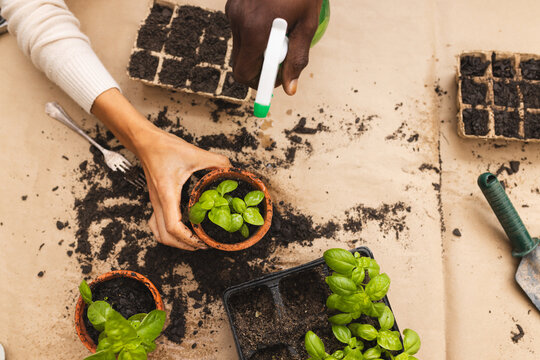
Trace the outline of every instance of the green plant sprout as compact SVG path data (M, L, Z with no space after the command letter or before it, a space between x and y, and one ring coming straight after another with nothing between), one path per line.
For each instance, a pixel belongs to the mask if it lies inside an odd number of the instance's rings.
M88 307L87 315L94 328L100 332L96 353L85 358L85 360L147 360L147 354L155 350L156 347L155 340L160 334L163 328L167 314L161 310L153 310L147 314L143 313L133 315L129 319L125 319L122 315L113 309L110 304L105 301L93 301L91 290L88 284L83 280L79 287L80 294Z
M249 237L249 230L246 223L251 225L260 226L264 224L264 220L257 206L264 198L264 193L258 190L249 192L243 199L229 195L233 191L238 187L238 182L233 180L224 180L214 189L204 191L197 202L190 208L189 215L189 220L194 224L199 224L204 221L207 214L210 221L231 233L239 231L245 239Z
M330 309L340 312L328 318L332 325L332 331L337 340L346 345L343 350L338 350L330 355L326 353L322 340L310 330L305 337L305 346L311 360L381 360L382 355L391 360L417 360L413 355L417 353L421 344L420 338L416 332L407 328L403 332L403 344L398 331L392 331L395 319L390 308L380 301L387 294L390 284L390 278L385 274L380 274L380 268L376 261L368 257L362 257L357 252L353 254L343 249L336 248L327 250L324 254L324 259L329 268L333 270L333 274L324 279L333 293L327 298L326 306ZM369 324L354 322L363 315L378 319L379 329ZM376 344L363 352L364 348L363 340ZM397 351L402 351L399 355L394 355ZM368 273L369 281L365 280Z

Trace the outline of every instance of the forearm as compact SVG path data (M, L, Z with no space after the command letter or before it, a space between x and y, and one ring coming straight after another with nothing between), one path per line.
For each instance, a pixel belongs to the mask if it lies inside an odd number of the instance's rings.
M149 121L138 111L132 105L117 89L110 89L98 96L94 102L91 111L119 140L127 149L134 153L137 157L141 157L141 152L150 145L154 134L161 131Z
M88 38L79 29L79 22L69 10L63 0L0 0L3 15L8 21L10 33L16 37L19 47L32 61L36 67L44 72L48 78L59 86L88 112L97 96L110 88L120 88L103 65L90 46Z

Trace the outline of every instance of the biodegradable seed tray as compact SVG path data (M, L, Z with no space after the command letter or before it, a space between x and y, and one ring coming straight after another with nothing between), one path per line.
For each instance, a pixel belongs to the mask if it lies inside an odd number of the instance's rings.
M285 359L290 360L302 360L309 357L304 348L304 337L308 330L314 331L324 342L327 352L330 353L345 346L335 339L328 321L329 314L326 305L326 298L331 293L324 279L331 273L321 257L320 259L289 269L265 276L227 289L224 295L225 308L230 322L238 353L241 360ZM361 247L354 250L364 256L374 258L372 253L367 247ZM385 296L382 301L390 307L389 299ZM396 321L392 330L399 331ZM373 325L378 326L375 319Z
M458 86L458 131L461 136L468 138L519 140L536 142L540 141L540 56L536 55L499 52L470 52L459 55L457 76Z
M158 86L225 100L234 103L240 103L250 98L251 93L250 88L234 81L230 62L232 50L232 37L229 23L224 13L220 11L212 11L193 6L181 6L165 2L158 2L153 5L148 16L139 29L128 67L128 74L131 79L139 80L149 85Z

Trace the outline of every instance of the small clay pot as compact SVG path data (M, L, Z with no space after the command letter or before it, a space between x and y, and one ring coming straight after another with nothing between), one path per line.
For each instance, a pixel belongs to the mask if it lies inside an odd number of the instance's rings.
M257 231L244 241L232 244L221 243L210 237L204 230L201 224L192 224L194 231L201 240L211 247L225 251L239 251L250 247L259 242L268 231L271 224L273 212L272 202L268 191L264 183L253 174L247 171L234 168L220 168L210 172L198 181L191 193L189 204L189 209L197 202L204 191L208 189L210 185L227 179L244 181L252 185L255 189L263 192L265 196L263 202L264 213L262 215L265 223L259 227Z
M156 309L160 310L164 310L163 302L157 289L149 279L137 272L125 270L114 270L101 275L89 284L90 288L99 283L105 282L120 277L125 277L134 279L143 283L151 293L155 303ZM86 306L87 306L82 297L79 296L75 312L75 320L76 332L84 346L94 354L97 346L90 337L88 333L83 319Z

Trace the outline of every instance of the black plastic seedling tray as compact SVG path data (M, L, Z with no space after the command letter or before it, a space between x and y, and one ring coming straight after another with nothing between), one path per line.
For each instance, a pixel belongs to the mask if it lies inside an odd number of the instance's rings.
M321 337L329 353L343 347L333 336L328 318L329 314L325 304L330 291L324 279L332 271L326 266L323 257L305 264L269 275L226 289L224 296L224 304L231 326L238 354L241 360L286 359L303 359L308 357L304 349L304 335L310 329ZM368 247L360 247L351 251L359 252L361 256L375 258ZM308 290L304 299L302 289L298 289L296 279ZM390 307L389 299L385 296L382 301ZM396 322L392 330L400 331Z

